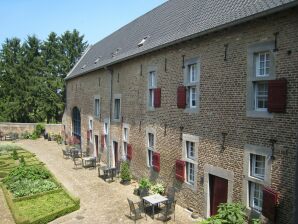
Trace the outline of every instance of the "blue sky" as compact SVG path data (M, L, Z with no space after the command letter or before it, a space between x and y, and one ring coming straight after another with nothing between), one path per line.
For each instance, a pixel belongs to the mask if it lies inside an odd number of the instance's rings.
M110 34L131 21L159 5L165 2L165 0L0 0L0 45L7 38L17 37L24 41L28 35L35 34L40 40L45 40L50 32L54 31L59 35L67 30L78 29L80 33L85 35L85 39L89 43L93 44Z

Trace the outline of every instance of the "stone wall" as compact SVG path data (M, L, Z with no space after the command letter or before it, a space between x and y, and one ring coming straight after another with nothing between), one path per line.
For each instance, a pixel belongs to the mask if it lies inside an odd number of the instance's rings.
M0 122L0 131L4 133L4 134L13 133L21 134L27 132L32 133L34 130L37 123L16 123L4 122ZM46 132L51 133L49 132L56 134L61 134L62 128L63 130L63 125L61 124L45 124L45 126Z
M229 183L229 200L246 202L247 182L245 149L246 145L258 146L271 150L270 139L274 137L277 141L274 160L269 170L270 174L270 180L267 184L274 190L280 192L280 205L278 209L278 223L290 224L293 218L296 154L296 135L298 123L297 103L298 93L298 37L298 10L297 8L249 22L215 33L171 46L109 67L110 70L101 69L67 81L67 106L64 119L67 132L72 133L72 108L78 107L81 114L81 135L83 148L87 148L87 134L89 118L93 120L93 135L97 135L100 142L104 126L104 121L108 120L113 111L110 100L116 94L121 94L121 122L111 120L109 131L109 142L118 141L118 151L123 154L123 124L129 125L129 142L133 147L133 157L130 163L133 175L139 178L146 176L155 181L174 186L178 189L177 198L180 205L197 209L202 216L208 216L209 192L208 182L209 174L228 177ZM247 116L248 49L251 44L274 41L274 32L279 32L278 41L278 51L274 52L275 60L276 78L286 78L288 82L287 113L275 114L268 118L252 117ZM183 54L186 61L193 59L199 60L201 67L201 72L199 86L199 110L195 112L177 108L176 100L177 96L177 87L184 83ZM183 142L181 138L183 134L198 136L195 188L190 187L187 183L181 183L175 179L175 161L182 158ZM151 110L147 108L148 80L148 73L153 67L157 73L157 87L161 88L161 107ZM156 134L156 151L160 152L160 173L156 172L147 166L147 141L146 130L153 130ZM99 118L94 117L94 96L100 96L100 114ZM104 162L108 160L107 156L113 157L112 144L108 144L109 149L98 149L103 155ZM222 150L223 132L227 133L224 152ZM225 44L228 44L227 55L227 60L224 60ZM111 80L113 88L111 92Z

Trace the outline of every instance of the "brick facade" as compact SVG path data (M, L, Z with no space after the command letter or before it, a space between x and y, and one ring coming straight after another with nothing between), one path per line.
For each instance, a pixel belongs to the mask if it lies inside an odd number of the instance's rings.
M250 145L271 148L270 139L276 139L275 150L275 159L272 163L270 173L270 187L280 193L280 205L278 209L278 223L292 223L294 204L296 152L296 136L298 124L298 107L297 103L298 95L298 9L294 8L273 15L248 22L214 33L184 42L113 65L106 69L102 69L71 79L67 81L67 107L65 111L64 122L69 133L72 129L72 110L75 106L79 108L81 115L81 124L82 146L84 150L87 146L87 139L88 119L92 116L94 121L93 134L99 136L99 142L103 131L103 122L110 117L111 81L112 77L112 99L115 94L121 94L121 117L120 122L111 121L110 125L109 142L117 141L120 154L122 151L122 121L129 126L129 142L133 148L133 155L130 163L133 175L138 178L146 176L155 181L168 185L174 185L178 190L178 204L195 209L203 216L208 216L208 174L220 173L229 180L229 191L228 200L235 201L243 201L246 177L244 171L244 155L245 145ZM277 39L278 51L274 52L276 78L286 78L288 83L288 91L286 113L275 114L269 118L247 117L247 102L248 49L251 44L274 41L274 32L279 32ZM185 55L185 61L195 59L200 62L199 109L196 113L177 108L177 87L184 83L184 71L182 67L182 55ZM182 134L198 136L197 160L195 184L196 188L190 188L186 183L182 184L175 179L175 161L182 158ZM152 110L148 110L147 105L148 81L148 69L155 67L157 80L156 87L161 88L161 106ZM156 141L155 150L160 153L160 172L158 173L147 167L147 151L146 132L149 128L154 130L156 134ZM100 118L94 118L94 96L100 96ZM222 151L223 133L227 133L225 141L225 150ZM107 148L103 152L103 159L107 162ZM227 47L226 61L224 60L226 43Z

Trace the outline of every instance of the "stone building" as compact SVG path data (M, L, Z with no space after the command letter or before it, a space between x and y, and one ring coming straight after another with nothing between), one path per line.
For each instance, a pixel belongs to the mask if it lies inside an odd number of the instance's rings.
M135 20L94 45L88 48L66 78L67 102L64 119L66 132L79 138L83 149L87 149L95 156L101 154L104 161L110 166L116 166L118 160L128 160L133 174L136 178L147 177L166 186L176 186L178 203L184 207L196 210L205 217L215 214L217 205L221 202L241 202L247 206L248 213L252 215L264 214L268 219L277 219L277 223L293 223L296 175L298 111L298 1L290 0L279 1L275 0L254 1L250 0L217 0L213 1L177 0L170 0ZM273 204L279 202L276 210Z

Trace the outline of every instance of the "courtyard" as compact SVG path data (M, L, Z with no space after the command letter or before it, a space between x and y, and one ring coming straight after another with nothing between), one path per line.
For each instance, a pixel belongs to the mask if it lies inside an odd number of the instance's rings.
M129 214L129 208L127 198L137 201L140 200L139 197L134 195L133 191L135 187L133 184L129 185L123 185L119 183L121 179L117 178L114 182L106 182L102 179L98 177L97 169L81 168L82 167L75 168L72 159L63 159L62 152L64 145L59 145L55 142L46 141L42 139L36 140L21 140L14 143L35 154L41 161L45 163L47 167L65 187L72 194L80 199L81 205L79 210L59 218L51 222L56 224L65 223L133 223L133 221L127 217ZM176 219L168 221L168 223L197 223L198 220L194 220L190 217L190 213L183 208L177 205L176 208ZM5 202L2 192L0 192L0 220L7 224L14 223L13 219ZM147 220L144 218L137 221L137 223L161 223L156 214L154 220L149 216L147 214Z

